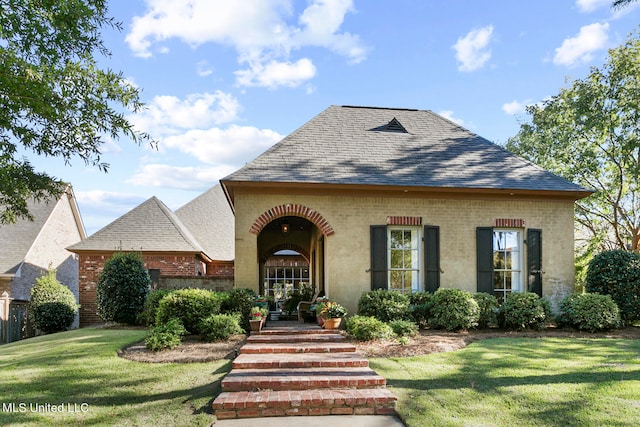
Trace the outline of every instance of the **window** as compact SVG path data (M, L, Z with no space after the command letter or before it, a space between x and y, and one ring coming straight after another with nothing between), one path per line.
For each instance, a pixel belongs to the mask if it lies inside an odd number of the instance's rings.
M370 250L371 262L369 271L371 275L371 289L396 290L405 293L420 291L436 292L440 285L440 266L439 227L431 225L417 226L414 222L410 224L376 225L370 225Z
M419 228L397 228L388 228L388 261L389 259L388 272L389 276L388 281L390 290L394 290L404 293L409 293L420 290L420 243Z
M493 248L494 294L500 302L504 301L510 292L514 291L518 292L522 291L522 266L521 233L516 230L493 229Z

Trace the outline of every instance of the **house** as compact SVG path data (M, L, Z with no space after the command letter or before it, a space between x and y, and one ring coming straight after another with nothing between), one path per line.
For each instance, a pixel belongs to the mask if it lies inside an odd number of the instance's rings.
M474 292L488 292L503 300L511 292L532 291L555 299L572 292L574 284L574 202L592 192L516 156L495 144L430 111L407 109L331 106L239 170L222 179L221 183L235 215L235 286L252 288L265 294L265 264L272 255L282 249L294 250L309 260L311 284L355 313L362 292L381 288L403 292L434 291L441 287L459 288Z
M101 321L97 314L96 297L96 285L105 263L116 251L133 251L140 252L153 281L157 284L161 277L171 277L182 282L195 283L196 278L216 278L229 280L233 275L233 216L220 186L216 185L175 212L171 211L159 198L152 197L81 242L70 246L68 250L79 255L79 269L80 325L85 326ZM198 286L204 286L201 280L197 280Z
M14 224L0 224L0 295L6 292L8 297L17 305L30 299L30 292L37 279L50 268L56 269L57 279L71 290L78 300L78 261L76 256L64 248L83 240L86 236L84 227L72 188L68 187L60 197L38 201L30 200L27 205L33 220L19 218Z

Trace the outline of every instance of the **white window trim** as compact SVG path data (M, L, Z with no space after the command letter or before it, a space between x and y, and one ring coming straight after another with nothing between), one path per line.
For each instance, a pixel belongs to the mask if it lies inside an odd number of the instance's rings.
M424 271L423 260L422 227L418 226L410 226L394 225L392 226L387 226L387 270L388 289L392 291L391 282L391 277L392 271L403 271L399 269L392 269L391 264L392 257L391 256L391 231L408 230L416 234L416 239L417 245L416 249L418 261L418 267L410 269L402 269L405 271L417 271L416 281L412 283L411 292L418 292L422 290L423 286L423 277Z
M518 261L519 269L500 269L496 270L494 265L494 271L518 272L518 280L515 284L512 282L511 292L524 292L525 289L524 284L524 231L522 228L494 228L492 233L499 232L516 232L518 237ZM499 290L495 286L495 281L494 283L494 293ZM495 254L496 248L491 247L494 254ZM504 291L504 288L500 288Z

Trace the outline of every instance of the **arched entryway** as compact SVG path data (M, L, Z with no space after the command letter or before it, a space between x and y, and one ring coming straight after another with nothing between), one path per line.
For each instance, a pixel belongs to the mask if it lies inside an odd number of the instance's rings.
M259 295L275 299L271 307L279 310L289 294L306 288L316 290L321 294L325 294L325 252L325 236L335 233L328 222L319 214L310 208L299 205L281 205L266 211L254 223L251 232L257 235L257 250L259 266Z

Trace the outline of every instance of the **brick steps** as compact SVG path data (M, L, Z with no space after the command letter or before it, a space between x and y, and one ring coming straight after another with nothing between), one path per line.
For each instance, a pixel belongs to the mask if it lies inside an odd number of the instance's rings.
M265 369L282 368L304 368L337 367L345 368L354 367L368 367L369 363L367 359L363 358L354 352L345 352L341 353L333 353L330 358L325 353L301 353L303 354L285 353L280 354L275 359L272 354L240 354L232 363L232 369L246 369L261 368Z
M314 326L310 327L296 322L283 327L270 325L259 334L250 336L232 364L232 369L222 381L222 392L214 401L212 406L218 419L267 417L272 416L351 415L389 415L395 413L396 398L386 387L386 380L369 368L368 360L358 355L354 346L345 342L345 337L334 331L324 331Z
M331 333L319 334L318 333L314 334L304 335L299 333L297 334L270 334L252 335L247 338L247 343L288 343L311 342L321 343L324 342L339 342L344 341L344 337L340 334Z
M356 348L351 344L336 342L315 342L307 343L303 342L291 343L279 343L281 342L269 343L248 343L239 349L240 354L261 354L284 353L328 353L351 352L355 352Z
M389 415L395 413L395 404L396 398L388 389L331 389L309 390L244 392L222 392L213 403L213 408L218 419L246 418L275 416L308 415Z
M386 386L386 380L367 367L360 367L347 370L343 368L309 368L281 369L257 369L233 370L222 380L222 391L271 390L304 390L322 388L338 389L343 388L371 388L382 387Z

